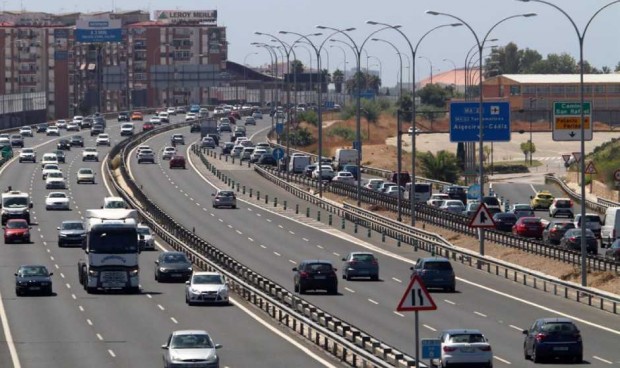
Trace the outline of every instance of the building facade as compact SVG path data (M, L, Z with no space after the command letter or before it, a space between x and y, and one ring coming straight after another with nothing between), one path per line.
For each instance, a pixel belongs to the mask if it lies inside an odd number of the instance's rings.
M77 114L123 110L141 107L153 107L207 102L218 98L210 87L217 85L227 78L225 73L227 54L226 28L217 26L217 11L175 11L161 10L155 12L155 19L150 19L149 13L137 11L119 13L61 14L0 12L0 56L4 61L0 66L0 72L6 76L0 83L0 93L4 95L37 92L45 92L47 96L47 119L67 118ZM85 18L120 19L122 27L122 42L90 43L77 42L75 34L77 20ZM28 104L24 103L23 109L27 110Z

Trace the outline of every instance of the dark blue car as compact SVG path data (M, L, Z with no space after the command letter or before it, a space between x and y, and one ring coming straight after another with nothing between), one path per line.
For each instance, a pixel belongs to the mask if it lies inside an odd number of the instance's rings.
M417 275L421 277L424 284L427 289L436 288L451 292L455 292L455 274L450 262L448 259L441 257L430 257L426 258L419 258L416 263L415 266L411 267L412 273L411 277Z
M535 321L529 329L523 331L525 338L523 347L525 359L530 359L536 363L540 362L545 359L554 358L568 358L577 364L583 362L583 343L580 331L574 323L570 319L564 318L543 318Z

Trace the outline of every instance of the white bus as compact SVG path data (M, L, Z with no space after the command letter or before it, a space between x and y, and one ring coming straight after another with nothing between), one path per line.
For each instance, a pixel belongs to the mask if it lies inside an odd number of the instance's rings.
M422 202L426 203L430 198L432 194L432 184L428 183L415 183L415 202ZM406 191L410 194L412 183L406 183Z

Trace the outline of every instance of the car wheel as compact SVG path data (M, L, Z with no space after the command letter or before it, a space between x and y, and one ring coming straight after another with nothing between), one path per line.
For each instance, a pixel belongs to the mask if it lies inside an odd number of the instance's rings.
M542 361L541 357L537 354L535 345L532 349L531 358L534 363L540 363Z
M573 358L573 362L576 363L582 363L583 361L583 354L578 354Z
M15 290L16 296L20 296L24 295L23 292L23 291L17 289Z
M373 281L377 281L379 280L379 276L378 274L376 275L371 276L371 280Z
M345 280L349 281L351 280L351 276L347 273L346 275L343 275L345 279Z
M53 291L51 286L50 286L46 289L45 294L49 296L53 295Z
M156 281L160 281L159 273L157 270L154 274L154 280Z
M299 292L299 286L298 284L294 284L294 292Z
M333 295L337 295L338 294L338 290L336 285L335 287L331 287L328 291L329 294Z
M524 343L523 350L524 358L525 360L529 360L530 358L530 356L527 351L526 345Z

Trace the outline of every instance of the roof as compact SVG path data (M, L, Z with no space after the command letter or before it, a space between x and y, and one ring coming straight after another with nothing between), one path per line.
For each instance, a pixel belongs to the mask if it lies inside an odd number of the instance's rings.
M482 334L482 332L478 329L447 329L449 330L444 330L443 333L446 333L451 335L454 334L466 334L464 333L473 334Z
M580 74L504 74L499 76L523 84L567 84L569 83L576 84L580 83ZM620 83L620 73L615 73L613 74L584 74L584 83ZM486 82L492 85L495 78L490 78Z
M172 335L208 335L208 333L204 330L178 330L172 332Z

